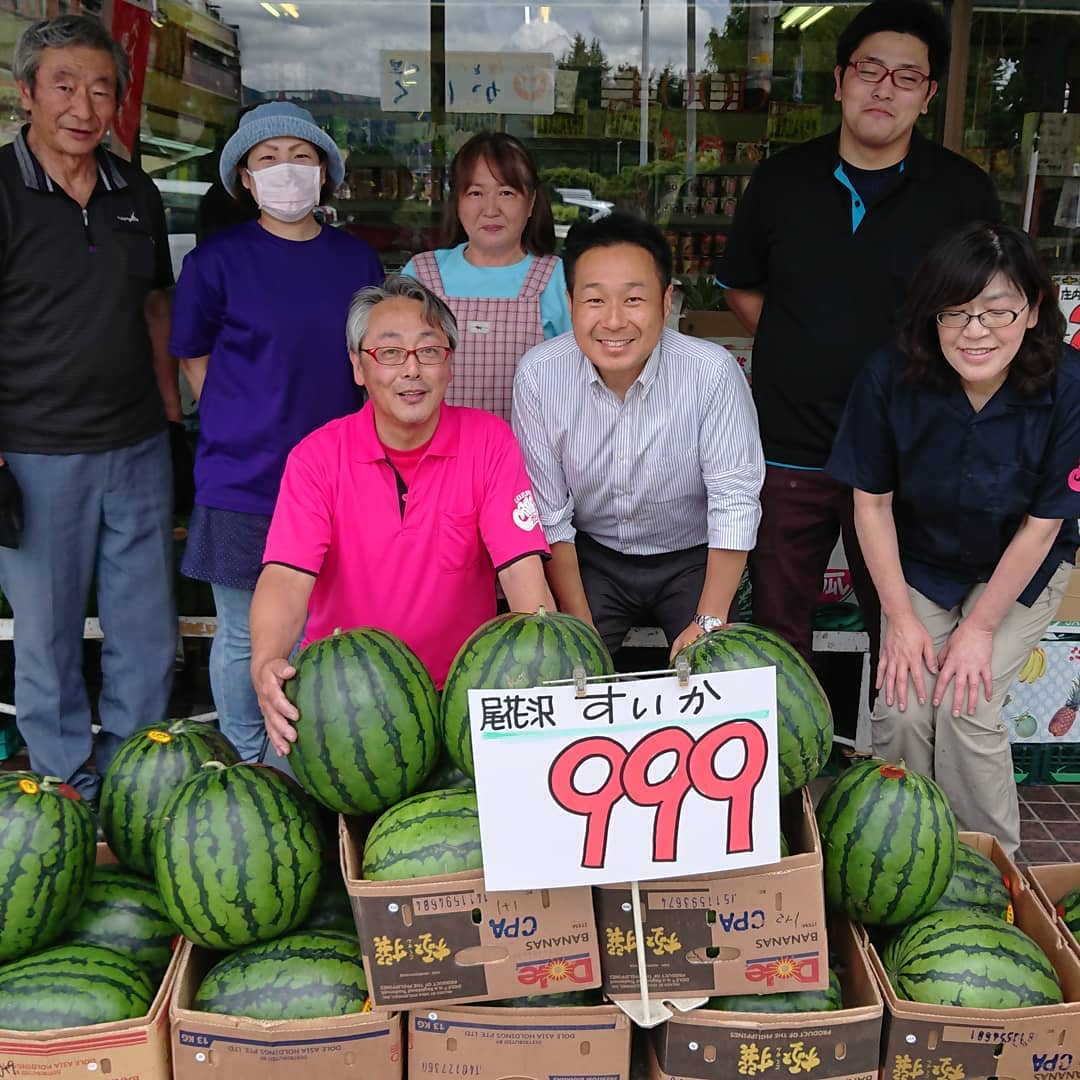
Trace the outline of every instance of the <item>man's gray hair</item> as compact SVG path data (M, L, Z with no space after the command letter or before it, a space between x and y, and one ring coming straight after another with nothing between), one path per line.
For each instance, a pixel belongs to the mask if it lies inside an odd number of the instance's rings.
M452 348L456 348L458 337L456 321L452 312L445 302L414 278L400 274L388 274L381 286L369 286L357 292L352 299L348 313L346 331L349 351L358 353L367 331L371 313L378 304L388 299L401 298L418 301L422 304L421 318L433 328L442 330Z
M100 20L89 15L66 14L55 18L34 22L22 33L14 49L12 72L15 79L25 84L33 93L43 51L47 48L65 48L83 46L108 52L112 58L116 69L117 87L117 101L123 100L130 78L130 65L124 49L114 40Z

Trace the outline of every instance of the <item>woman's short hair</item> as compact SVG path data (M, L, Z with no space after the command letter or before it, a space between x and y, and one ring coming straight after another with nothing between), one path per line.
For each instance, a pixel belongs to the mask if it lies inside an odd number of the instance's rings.
M555 247L554 219L548 197L540 182L536 168L527 149L517 138L500 132L481 132L470 138L455 154L450 167L450 191L444 207L439 239L440 247L454 247L468 239L458 215L458 200L472 182L477 165L483 161L499 181L515 189L527 197L534 196L534 205L521 237L522 248L534 256L551 254Z
M901 318L898 346L907 359L905 375L915 383L939 390L953 384L957 377L941 351L936 316L941 311L961 307L977 296L998 273L1014 284L1031 308L1039 307L1036 325L1027 330L1009 371L1009 380L1024 394L1032 395L1052 383L1062 352L1066 322L1057 305L1053 284L1030 238L1023 231L1000 223L972 222L953 232L935 247L916 271Z
M368 286L354 294L347 317L346 332L348 350L358 354L367 331L371 313L381 302L395 298L402 298L418 301L422 304L421 318L431 327L443 331L451 348L456 348L458 339L456 320L447 304L416 279L403 274L388 274L380 286Z

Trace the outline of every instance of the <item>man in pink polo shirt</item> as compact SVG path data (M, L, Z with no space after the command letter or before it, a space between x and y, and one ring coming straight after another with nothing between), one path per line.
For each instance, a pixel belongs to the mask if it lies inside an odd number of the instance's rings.
M252 678L272 746L287 755L297 713L283 693L283 683L296 672L287 659L303 630L305 644L345 627L376 626L396 634L416 652L440 688L456 651L473 630L496 613L495 575L512 610L535 611L541 604L554 608L540 561L549 555L518 444L505 421L480 410L447 406L442 400L451 376L451 354L458 338L453 315L445 304L414 279L391 274L382 285L359 291L350 306L346 331L356 382L368 390L369 402L358 412L326 424L299 443L289 456L271 524L251 610Z

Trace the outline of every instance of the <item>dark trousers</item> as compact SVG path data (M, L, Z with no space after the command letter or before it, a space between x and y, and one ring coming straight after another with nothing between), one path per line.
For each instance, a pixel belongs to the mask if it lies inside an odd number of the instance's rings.
M670 645L694 618L704 583L708 553L706 545L679 551L654 555L626 555L600 544L579 530L575 543L582 582L594 623L614 658L628 630L635 625L660 626Z
M838 537L842 536L854 588L870 639L871 687L879 655L881 622L878 596L862 556L854 527L852 490L821 471L768 466L761 493L762 515L755 547L749 558L753 597L753 621L782 636L811 663L814 611L819 601L828 560Z

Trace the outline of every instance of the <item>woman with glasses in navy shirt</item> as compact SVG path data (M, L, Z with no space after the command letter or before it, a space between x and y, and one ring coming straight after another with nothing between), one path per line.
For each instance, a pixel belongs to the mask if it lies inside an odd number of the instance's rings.
M951 235L930 254L914 278L896 346L872 356L854 387L826 470L854 488L855 524L866 561L882 602L882 649L875 682L880 691L873 714L873 753L936 779L951 802L962 828L994 834L1011 855L1019 846L1019 815L1009 739L1001 714L1006 690L1047 628L1064 594L1080 537L1080 354L1063 344L1064 327L1051 282L1028 236L1006 225L974 223Z

